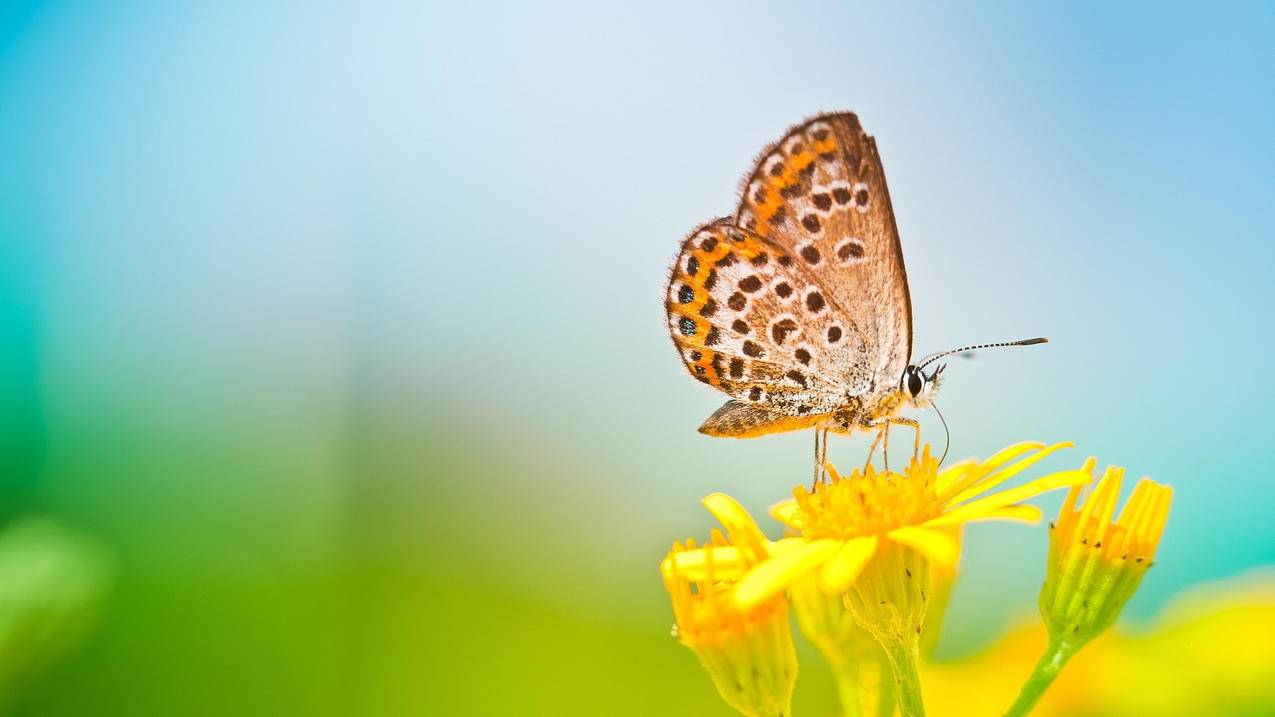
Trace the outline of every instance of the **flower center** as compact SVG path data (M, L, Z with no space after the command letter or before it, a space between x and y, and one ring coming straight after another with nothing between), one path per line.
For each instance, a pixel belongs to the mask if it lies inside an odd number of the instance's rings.
M877 473L870 465L864 475L857 469L848 477L842 477L830 469L831 481L817 485L813 494L803 486L793 491L800 510L802 533L807 540L826 538L845 540L861 536L881 534L900 527L919 524L939 515L942 509L933 487L935 472L928 461L910 466L906 475L890 472Z

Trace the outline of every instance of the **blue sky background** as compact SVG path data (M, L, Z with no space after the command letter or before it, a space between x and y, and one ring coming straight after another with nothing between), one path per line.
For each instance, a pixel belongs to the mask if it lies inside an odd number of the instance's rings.
M808 473L809 435L712 441L693 430L723 398L684 375L663 331L662 284L680 238L701 220L733 212L737 183L760 148L812 113L850 108L877 139L886 168L912 286L917 352L1043 333L1051 345L954 361L939 401L953 429L953 455L985 455L1019 439L1074 440L1079 447L1058 466L1094 455L1172 484L1178 493L1159 564L1129 612L1145 618L1185 586L1275 562L1270 379L1275 141L1275 11L1270 4L1070 4L1065 7L718 3L571 4L413 3L287 5L13 2L0 7L0 381L4 399L6 513L47 512L96 536L122 556L124 593L145 604L141 574L257 589L393 557L407 570L507 586L553 609L603 615L624 604L636 626L665 630L668 617L653 566L671 539L708 530L698 498L725 489L759 512ZM953 651L1032 608L1042 571L1043 529L991 526L972 530L951 618ZM833 442L833 461L858 461L864 440ZM131 653L106 639L80 668ZM326 646L334 666L359 645L339 639ZM396 457L383 475L364 469L387 453ZM942 441L937 422L923 413L927 439Z

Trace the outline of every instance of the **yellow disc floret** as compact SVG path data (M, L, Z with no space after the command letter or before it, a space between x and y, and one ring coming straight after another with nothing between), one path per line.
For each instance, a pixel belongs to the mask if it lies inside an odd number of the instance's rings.
M912 461L905 474L890 472L876 472L870 464L863 474L856 468L848 478L841 476L829 466L830 481L816 485L813 493L802 485L794 489L794 497L800 512L803 536L810 540L825 538L845 540L860 536L882 534L907 525L919 525L939 515L942 507L934 490L934 484L937 473L937 461L930 455L927 447L926 453Z

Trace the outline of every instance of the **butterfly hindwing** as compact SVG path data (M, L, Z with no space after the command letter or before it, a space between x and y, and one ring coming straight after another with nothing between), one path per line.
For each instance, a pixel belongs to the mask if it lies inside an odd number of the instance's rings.
M803 271L816 279L826 298L844 312L844 324L854 332L850 350L838 351L835 360L844 363L834 372L846 375L846 390L853 395L872 392L899 380L911 354L911 307L901 249L882 165L874 139L866 134L853 113L837 113L818 116L789 131L783 139L765 150L745 183L735 224L771 241L795 259Z
M741 404L766 407L772 418L817 416L834 410L844 395L836 365L826 348L831 326L839 344L850 332L837 326L836 312L825 302L816 285L787 251L759 236L720 220L695 230L684 242L669 281L666 297L667 326L690 375L729 394ZM750 419L763 424L767 419L759 413ZM818 306L820 316L814 316L809 307Z
M754 404L733 399L728 401L716 411L700 426L699 431L708 435L722 437L747 438L768 434L811 427L817 424L822 416L795 416L789 415L780 410L759 404Z

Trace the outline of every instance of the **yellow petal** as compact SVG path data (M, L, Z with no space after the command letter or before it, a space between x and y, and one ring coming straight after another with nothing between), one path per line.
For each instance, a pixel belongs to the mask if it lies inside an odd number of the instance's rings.
M702 503L708 510L726 529L732 544L744 550L754 559L759 561L766 556L765 545L767 539L752 517L740 503L731 497L722 493L713 493L703 499Z
M843 544L838 540L824 539L810 542L803 541L800 545L788 549L756 566L737 583L734 590L734 601L739 608L746 610L783 591L794 581L823 563Z
M697 582L707 580L710 561L713 580L735 579L742 575L751 563L735 546L717 546L682 551L671 554L661 563L662 573L667 577L679 576L687 580Z
M769 555L774 556L782 554L794 549L798 549L808 543L805 539L798 537L784 538L778 541L769 541L766 546Z
M1171 487L1166 485L1158 485L1158 500L1155 514L1142 537L1151 547L1151 553L1157 547L1166 525L1170 510L1173 492Z
M774 519L788 527L798 530L801 530L800 519L800 509L795 499L789 499L775 504L769 509L769 513Z
M1074 445L1070 442L1061 442L1043 448L1032 455L1009 465L1002 470L993 471L985 474L975 481L949 498L941 499L945 504L954 505L964 502L984 493L1020 473L1055 452L1063 448L1068 448Z
M1172 489L1144 477L1135 488L1120 517L1121 524L1127 528L1123 537L1127 545L1122 548L1148 553L1147 557L1153 554L1162 534L1167 517L1172 497Z
M826 592L835 593L843 591L856 579L863 568L876 552L878 541L877 535L854 538L842 544L841 548L827 560L821 572L821 584Z
M990 509L979 515L967 518L967 522L1004 520L1009 521L1017 521L1031 523L1038 523L1043 517L1042 511L1036 506L1024 504L1017 504Z
M951 496L965 489L971 484L1027 451L1043 449L1045 444L1038 442L1022 442L1003 449L985 461L972 465L959 463L940 473L936 481L936 494L944 502Z
M1095 494L1090 500L1095 503L1095 513L1098 517L1098 540L1107 540L1113 528L1112 523L1125 471L1123 468L1111 466L1107 470Z
M958 539L948 530L934 529L916 526L909 526L890 531L886 536L897 543L913 548L924 555L933 562L948 566L955 565L959 557L960 548Z
M1082 486L1076 485L1070 490L1060 510L1060 520L1065 517L1070 516L1075 510L1075 505L1082 491ZM1083 464L1081 469L1092 476L1097 463L1097 458L1091 455Z
M1089 473L1079 470L1067 470L1045 476L1023 485L970 502L926 523L927 526L933 527L959 524L999 508L1014 504L1048 491L1064 487L1086 483L1092 479Z
M1131 540L1137 540L1138 530L1144 519L1144 515L1148 513L1154 502L1154 493L1158 484L1144 478L1135 487L1131 495L1127 500L1118 520L1119 524L1127 528L1127 533Z
M964 479L970 471L978 465L978 460L973 458L967 458L952 464L938 473L935 482L935 493L941 496L954 485Z

